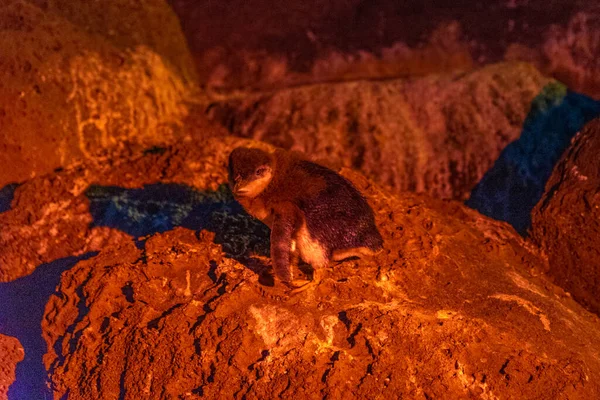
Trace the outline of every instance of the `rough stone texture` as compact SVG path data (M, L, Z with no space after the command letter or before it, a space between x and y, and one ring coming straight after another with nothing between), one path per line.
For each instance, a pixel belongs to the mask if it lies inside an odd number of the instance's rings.
M572 89L600 99L600 8L596 0L490 0L483 2L471 0L456 1L424 0L307 0L292 5L274 0L233 0L208 6L202 2L186 0L170 0L179 16L199 69L201 81L209 86L222 88L241 87L280 87L294 84L363 78L378 78L423 75L428 73L467 69L502 60L517 60L533 62L540 70L564 82Z
M24 356L24 352L22 347L16 338L11 337L0 334L0 400L8 400L8 389L15 379L15 372L16 364L23 360Z
M2 242L3 280L13 279L32 270L20 268L19 257L39 262L38 247L17 253L23 246L19 235L28 235L29 244L48 239L53 228L59 231L50 247L65 250L45 256L44 261L97 249L101 251L61 273L59 286L46 304L41 330L49 348L44 360L56 399L69 392L68 399L205 397L274 398L280 396L346 398L406 397L411 398L594 398L600 396L600 320L539 274L548 266L508 224L492 221L454 201L435 200L410 193L393 197L350 169L341 170L370 199L387 250L371 261L349 260L327 268L323 282L313 290L290 298L279 285L273 286L268 255L268 230L244 213L224 187L227 155L232 148L242 144L265 145L232 138L214 139L126 156L104 163L89 163L30 180L17 187L11 210L0 214L1 224L12 224ZM23 280L3 284L6 291ZM74 206L51 206L67 200ZM84 240L77 239L82 228Z
M376 213L376 219L386 242L386 251L369 262L350 260L330 266L318 288L290 298L280 287L265 283L269 261L257 248L246 247L246 258L230 254L231 244L245 235L263 242L268 240L264 232L243 232L222 236L231 223L216 224L203 231L175 228L135 241L124 237L63 274L56 294L48 302L42 324L49 351L43 359L49 370L55 397L69 393L69 399L205 397L262 398L294 397L365 398L592 398L600 396L600 353L596 344L600 339L600 320L580 307L561 290L537 274L546 264L507 224L491 221L458 203L411 195L391 196L348 169L341 171L365 193ZM149 216L161 221L168 215L184 224L193 212L181 198L157 198L151 210L130 196L128 202L110 186L102 190L115 196L113 204L103 205L103 222L126 228L136 223L147 225ZM224 179L227 147L241 142L231 142L221 150L208 149L195 162L209 166L192 175L180 153L164 152L160 159L151 154L144 156L159 170L180 163L175 170L183 174L166 180L197 179L197 190L215 190ZM139 160L122 164L119 176L135 176L146 163ZM221 217L241 221L247 218L241 211L220 209ZM114 214L115 207L130 210Z
M546 193L533 211L531 237L547 253L549 264L549 274L554 278L556 283L571 293L574 298L593 312L600 313L600 157L600 119L589 124L573 139L572 143L555 168L546 186Z
M490 168L506 145L518 138L532 102L543 87L553 81L543 77L531 65L516 63L492 65L469 74L433 76L412 80L366 81L304 86L267 93L227 98L209 103L206 113L209 119L220 123L233 134L265 141L278 146L302 151L326 162L359 169L377 182L397 192L408 190L428 193L436 197L466 199L473 187Z
M543 35L543 42L539 44L533 43L524 46L521 40L511 44L506 50L505 59L510 60L528 60L535 63L541 70L568 84L570 88L600 99L600 61L598 57L600 53L600 8L597 3L590 7L583 7L571 15L568 20L562 23L552 24L547 27Z
M359 79L377 79L419 76L435 73L455 71L467 71L473 68L475 64L468 44L464 41L460 25L456 22L442 23L419 45L412 46L403 41L399 41L375 51L355 50L345 51L335 47L309 54L290 53L288 49L292 49L303 41L290 43L286 50L280 51L273 49L249 49L244 45L229 47L218 37L207 51L198 51L194 53L201 81L209 90L224 91L246 88L261 90L295 86L305 84L354 80ZM179 15L183 22L189 17ZM284 43L290 38L284 38L280 43Z
M600 102L579 94L568 91L561 85L548 85L534 100L530 111L524 123L520 137L506 146L492 167L477 184L473 190L466 204L471 207L492 218L508 222L521 234L525 234L531 223L531 212L544 193L544 187L560 157L568 146L571 138L591 120L600 115Z
M164 142L178 135L178 127L187 112L184 102L195 81L194 67L176 17L167 4L161 0L132 1L128 0L75 3L69 0L7 0L0 5L0 103L0 165L11 167L0 169L0 188L8 183L21 181L37 174L49 172L78 158L103 158L109 150L116 149L128 141L145 146Z
M118 239L115 232L102 224L96 224L90 210L90 199L98 199L93 190L87 191L91 185L121 188L138 188L157 182L189 185L193 187L206 187L206 182L210 182L208 189L218 191L217 182L226 182L226 177L220 169L227 156L225 152L232 149L235 143L246 143L237 139L225 138L217 140L211 140L199 146L184 145L167 149L156 148L139 155L133 155L119 159L70 167L50 175L37 177L25 182L16 189L10 210L0 214L0 282L7 282L29 274L39 265L72 255L78 255L100 249ZM221 158L205 163L199 161L209 154L219 154Z

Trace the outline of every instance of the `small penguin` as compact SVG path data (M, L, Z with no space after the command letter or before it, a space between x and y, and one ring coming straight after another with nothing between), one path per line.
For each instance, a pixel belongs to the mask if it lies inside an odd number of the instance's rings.
M296 293L319 283L319 273L331 260L338 261L351 257L372 256L382 249L383 241L375 223L373 211L359 191L345 178L330 169L305 159L296 153L278 149L271 153L256 148L238 147L232 151L229 157L229 184L235 198L249 214L265 223L271 230L271 256L276 277ZM313 267L312 281L293 280L292 263L298 256Z

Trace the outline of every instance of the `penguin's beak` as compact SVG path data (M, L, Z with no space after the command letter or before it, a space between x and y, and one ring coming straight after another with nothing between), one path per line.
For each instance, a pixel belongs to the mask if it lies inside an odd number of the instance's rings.
M237 184L235 184L234 189L233 191L234 195L242 197L249 191L245 188L240 186L239 183Z

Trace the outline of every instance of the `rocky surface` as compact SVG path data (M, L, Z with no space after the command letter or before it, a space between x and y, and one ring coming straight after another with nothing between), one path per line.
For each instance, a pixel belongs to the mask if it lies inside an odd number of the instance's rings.
M566 83L572 89L600 98L600 66L597 55L600 51L600 10L596 0L491 0L484 2L472 1L409 0L401 2L389 0L308 0L292 5L276 1L252 0L235 0L208 6L201 2L186 0L170 0L180 19L198 66L201 81L209 86L222 88L243 87L268 88L297 84L365 78L382 78L424 75L430 73L465 70L501 60L520 60L535 63L540 70Z
M509 222L516 230L525 235L531 223L531 212L543 195L545 186L558 160L570 143L570 139L590 121L600 115L600 102L579 94L568 91L561 85L548 85L534 100L530 111L523 125L520 137L506 146L492 167L475 186L466 204L495 219Z
M10 400L48 399L53 398L47 384L47 372L42 361L42 357L47 351L46 344L42 336L42 328L41 323L45 306L60 281L62 273L72 267L79 261L86 259L96 254L91 252L76 256L71 256L62 258L49 263L38 265L33 273L9 283L0 282L0 332L18 339L25 353L24 358L18 363L15 373L16 378L8 391L8 396Z
M17 363L23 360L24 356L24 352L19 342L16 338L11 337L0 334L0 400L8 400L8 389L15 379L15 371Z
M233 134L265 141L284 148L299 150L331 164L356 168L379 183L397 192L409 190L444 198L466 199L474 186L492 166L505 146L518 138L533 101L546 85L557 85L529 65L515 63L493 65L465 75L434 75L414 80L365 81L305 86L261 94L248 95L213 101L207 107L208 118L223 125Z
M70 0L45 1L7 0L0 7L0 122L0 165L11 165L0 170L0 187L12 182L19 182L37 174L49 172L80 158L104 159L108 151L121 149L127 141L145 147L166 142L180 135L179 128L187 110L184 102L196 81L194 67L176 16L163 0L132 1L128 0L86 2L75 7Z
M138 188L159 182L165 185L160 192L164 200L176 196L170 200L173 205L177 200L181 202L180 213L189 212L195 204L202 204L203 197L192 197L186 187L207 187L205 182L210 182L208 188L218 199L219 182L225 182L226 178L220 169L234 143L246 143L237 139L226 138L209 141L197 146L183 145L171 148L152 148L141 155L137 153L100 163L73 166L49 175L33 178L16 188L10 210L0 214L0 224L3 228L0 232L0 282L8 282L31 273L38 265L73 255L79 255L108 246L115 240L120 240L121 233L102 223L103 216L97 214L94 204L102 201L98 188L114 188L107 193L110 200L121 190ZM155 210L156 204L144 198L136 200L140 207ZM217 154L221 157L211 162L200 162L210 154ZM170 193L168 184L186 185L182 187L174 187L175 193ZM173 226L173 221L164 220L163 230ZM122 209L118 202L114 206L113 214ZM134 236L136 232L124 229Z
M526 63L494 64L482 70L386 81L372 78L408 77L443 71L469 71L475 66L502 59L527 60L571 85L598 95L598 8L586 1L493 1L483 7L466 1L447 9L438 2L435 13L428 3L393 4L387 0L278 3L243 1L205 4L199 13L180 13L201 3L173 0L196 56L205 93L190 105L197 78L177 20L163 0L102 0L74 6L70 0L7 0L0 9L0 186L0 398L198 398L347 398L600 398L600 320L542 274L546 271L588 309L598 314L598 171L599 121L589 126L575 140L548 183L546 194L534 212L531 242L504 223L495 222L458 203L403 192L408 190L463 200L487 172L471 200L490 207L522 230L523 208L528 211L569 137L598 110L596 103L570 92ZM228 151L239 144L268 145L237 138L206 139L223 131L306 152L331 165L359 168L377 184L346 168L341 171L367 195L386 243L384 252L371 260L349 260L329 266L320 285L293 297L272 281L268 228L245 214L224 184ZM223 130L206 123L206 115Z
M574 11L565 22L551 24L544 29L542 43L533 42L528 44L522 39L514 42L506 48L505 59L510 60L528 60L535 63L542 71L569 85L572 89L589 95L600 100L600 63L598 57L600 53L600 8L597 3L592 1L585 5L585 1L578 4L571 3L574 7Z
M589 124L573 139L572 143L555 168L546 186L546 193L533 211L531 236L547 254L549 265L549 274L554 278L556 283L567 290L581 303L594 312L600 313L600 162L598 155L600 150L600 119Z
M38 178L17 187L12 209L0 217L28 209L30 214L20 225L40 227L30 241L46 236L53 223L36 225L41 214L30 213L62 197L45 197L60 190L49 190L34 197L25 196L29 187L42 188L59 181L74 203L84 205L55 212L65 220L54 223L68 236L52 246L61 248L84 216L94 222L85 236L100 238L92 230L105 230L99 252L62 273L59 286L46 305L41 328L49 349L44 359L56 398L69 392L69 398L168 398L173 396L270 398L286 396L343 398L349 394L360 399L403 395L410 398L469 397L506 398L594 398L600 394L600 354L595 345L600 339L600 320L580 307L560 289L538 275L547 265L508 225L490 220L457 203L413 195L391 196L349 169L341 171L367 195L386 243L386 251L371 261L350 260L328 267L323 282L313 290L291 297L272 281L269 270L268 232L239 209L224 186L228 150L245 141L212 139L193 146L159 149L104 165L86 165ZM14 238L3 243L2 249L22 246ZM47 208L47 222L55 211Z

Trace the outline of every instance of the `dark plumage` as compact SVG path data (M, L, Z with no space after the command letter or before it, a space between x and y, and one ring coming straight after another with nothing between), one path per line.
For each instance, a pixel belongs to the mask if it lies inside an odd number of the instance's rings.
M281 281L291 286L299 286L301 282L293 281L290 263L290 255L297 252L301 258L313 267L313 282L318 282L318 270L326 266L330 260L339 260L352 256L370 255L381 249L383 241L376 227L372 210L363 196L348 180L328 168L306 160L297 154L278 149L272 154L257 149L240 147L233 150L229 159L229 182L235 197L250 214L261 220L271 228L271 254L276 274Z
M309 232L315 236L321 243L326 244L330 251L361 247L367 247L375 251L382 247L383 241L376 227L372 210L363 196L346 178L323 166L307 161L300 161L297 166L312 177L318 177L325 181L325 187L311 196L299 196L296 200L297 205L303 213Z

